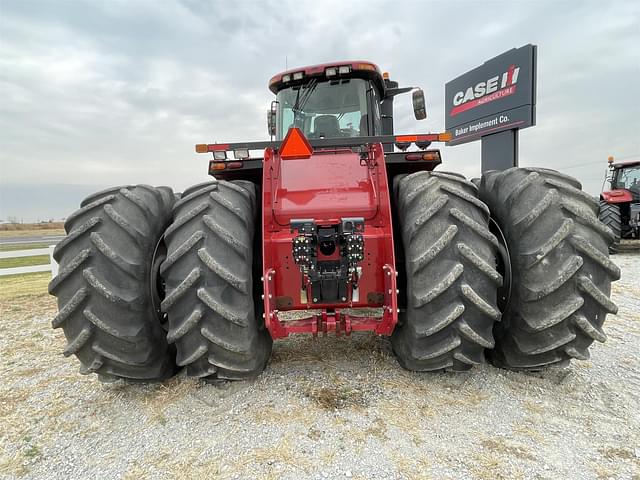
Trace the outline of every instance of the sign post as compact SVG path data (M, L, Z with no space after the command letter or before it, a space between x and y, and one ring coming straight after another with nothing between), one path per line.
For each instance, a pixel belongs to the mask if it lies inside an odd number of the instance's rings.
M518 130L535 125L536 81L536 67L537 47L529 44L520 48L510 50L447 83L445 87L446 109L445 127L452 135L452 140L446 145L457 145L481 139L482 143L482 172L489 170L503 170L518 165Z

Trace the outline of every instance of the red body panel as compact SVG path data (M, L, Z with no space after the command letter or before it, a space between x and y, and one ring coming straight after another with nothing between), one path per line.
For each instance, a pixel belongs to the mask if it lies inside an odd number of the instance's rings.
M634 199L630 191L623 189L615 189L617 190L605 191L601 193L602 198L608 203L625 203L630 202Z
M331 331L348 333L353 330L372 330L380 334L391 334L397 320L397 300L393 238L391 218L391 204L382 144L374 144L369 147L365 157L346 149L316 151L309 159L282 160L271 148L265 151L262 195L264 298L266 324L273 338L284 337L291 333L315 333ZM301 296L302 274L292 258L292 240L296 234L291 232L290 221L294 219L313 219L318 226L336 225L343 217L361 217L365 218L364 243L364 260L360 263L362 274L359 283L359 300L351 301L351 292L346 302L338 304L313 303L309 294L307 303ZM320 313L311 313L307 318L290 322L282 321L278 316L278 311L320 309ZM341 308L384 307L382 316L357 317L343 313ZM319 255L318 260L333 259Z
M630 166L636 166L640 165L640 160L628 160L624 161L615 162L611 165L615 168L618 168Z
M319 220L330 220L345 217L361 217L372 219L377 213L376 182L369 168L362 167L359 162L359 155L347 150L318 152L309 159L291 160L282 160L283 166L275 182L275 191L274 212L277 223L286 226L291 219L312 218Z

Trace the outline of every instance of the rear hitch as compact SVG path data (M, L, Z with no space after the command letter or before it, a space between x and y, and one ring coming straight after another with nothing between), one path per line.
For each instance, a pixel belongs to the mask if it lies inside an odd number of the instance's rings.
M315 304L338 303L348 303L355 296L359 299L358 284L362 270L358 265L364 258L364 218L343 218L339 224L318 226L312 219L291 220L291 232L297 234L292 240L292 256L301 273L301 302Z

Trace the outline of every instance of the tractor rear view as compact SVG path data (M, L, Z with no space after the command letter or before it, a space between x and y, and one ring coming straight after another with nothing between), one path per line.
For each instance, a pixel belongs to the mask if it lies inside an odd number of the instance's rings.
M68 343L63 353L79 357L82 373L96 373L103 380L162 381L183 367L188 375L213 381L258 376L269 360L273 340L294 334L347 335L360 330L390 337L394 352L401 366L414 371L467 370L488 358L497 366L514 369L534 369L588 358L590 343L606 339L602 326L607 313L617 312L610 298L610 284L621 274L607 254L616 235L598 220L598 205L573 178L548 169L520 168L487 172L475 183L457 173L435 170L441 163L441 151L429 147L452 138L446 133L397 135L394 131L393 104L396 96L411 91L416 119L426 118L424 94L414 87L400 87L370 62L350 61L294 69L274 76L268 85L276 97L267 114L269 142L198 144L195 151L212 155L207 170L214 178L176 195L167 187L123 186L90 195L66 221L67 238L54 251L61 268L49 289L58 298L59 312L52 325L63 329Z
M640 160L619 162L614 162L613 157L609 157L609 170L605 182L609 183L611 189L602 191L600 198L600 209L599 216L601 221L611 229L615 237L614 242L610 247L610 253L618 253L621 239L629 239L640 240Z

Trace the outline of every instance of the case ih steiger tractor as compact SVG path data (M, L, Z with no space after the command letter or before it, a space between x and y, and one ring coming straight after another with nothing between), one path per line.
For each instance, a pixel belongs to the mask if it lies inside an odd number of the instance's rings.
M608 157L609 168L605 182L609 183L610 189L602 192L600 196L600 220L610 228L615 236L614 242L610 247L610 253L618 253L621 239L640 239L640 160L619 162L615 163L613 157Z
M48 288L60 305L52 326L63 328L68 343L63 353L78 356L83 374L93 372L106 381L120 378L145 381L166 379L183 366L187 374L212 381L257 376L268 362L273 340L300 333L348 335L358 330L388 336L400 365L414 371L466 370L488 358L496 365L513 369L534 369L588 357L591 342L606 340L602 327L606 314L617 310L610 298L610 284L620 272L607 256L615 235L598 220L598 206L575 179L548 169L522 168L486 172L476 184L455 173L433 171L441 162L440 152L430 144L449 140L449 134L395 135L393 125L394 96L411 91L416 119L427 116L422 90L399 87L372 63L359 61L310 66L274 75L268 87L277 96L268 113L269 142L197 144L196 152L212 154L208 167L213 179L175 195L169 187L120 186L88 196L66 222L67 237L54 250L61 269Z

